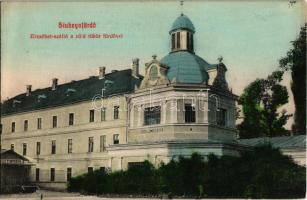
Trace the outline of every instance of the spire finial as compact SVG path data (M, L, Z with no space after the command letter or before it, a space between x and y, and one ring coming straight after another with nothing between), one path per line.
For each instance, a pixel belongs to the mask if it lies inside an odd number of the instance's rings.
M180 1L181 11L181 15L183 15L183 10L184 0L182 0Z
M218 62L221 63L222 63L223 59L223 56L219 56L218 58Z

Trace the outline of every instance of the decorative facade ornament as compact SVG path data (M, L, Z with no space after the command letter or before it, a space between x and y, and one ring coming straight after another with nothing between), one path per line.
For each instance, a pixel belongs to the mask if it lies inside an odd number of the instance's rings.
M152 55L153 59L150 63L146 63L145 66L145 74L144 78L141 83L140 89L151 87L159 85L165 85L170 83L170 82L167 77L167 73L168 67L162 64L158 61L156 59L157 56L156 55Z

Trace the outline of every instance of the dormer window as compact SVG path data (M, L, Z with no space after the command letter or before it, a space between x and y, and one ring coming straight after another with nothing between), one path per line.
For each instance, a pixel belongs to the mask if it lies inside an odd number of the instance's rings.
M76 92L76 90L72 88L68 88L66 92L66 95L69 96Z
M43 95L38 95L37 99L39 103L40 102L41 102L42 99L46 99L47 98L45 94L41 94Z
M15 108L17 104L20 104L22 102L18 100L13 100L13 108Z
M104 87L107 88L111 86L112 86L112 85L114 82L110 80L106 80L104 83Z

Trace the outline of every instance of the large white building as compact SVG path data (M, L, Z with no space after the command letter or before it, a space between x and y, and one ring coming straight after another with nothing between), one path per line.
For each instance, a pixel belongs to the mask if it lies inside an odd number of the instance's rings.
M3 127L2 142L2 148L11 149L24 156L32 162L31 178L41 186L63 188L69 178L95 169L120 170L147 160L158 166L162 162L166 162L179 155L188 156L195 152L205 156L211 153L219 155L238 155L240 148L236 141L235 116L235 102L236 96L229 90L225 75L227 69L220 59L218 64L210 64L194 52L194 39L195 28L188 17L182 14L174 22L170 31L171 49L170 53L161 59L155 57L145 65L145 76L139 75L139 59L133 59L131 69L106 73L106 67L100 67L98 76L93 76L86 79L58 85L58 79L53 79L51 87L31 91L31 85L27 86L26 92L5 101L2 107L2 122Z

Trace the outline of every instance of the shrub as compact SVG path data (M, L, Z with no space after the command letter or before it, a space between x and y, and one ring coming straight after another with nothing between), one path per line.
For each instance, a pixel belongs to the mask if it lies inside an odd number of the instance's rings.
M278 149L274 149L271 145L257 146L253 150L245 152L239 157L209 155L206 162L199 154L195 153L189 158L181 157L177 160L172 159L169 163L161 165L157 170L150 162L146 161L141 166L132 166L126 171L118 171L107 174L99 170L72 178L68 185L68 191L83 191L93 194L107 194L154 195L163 194L195 197L228 198L304 198L306 185L305 180L306 174L305 167L295 164L291 158L282 154Z

